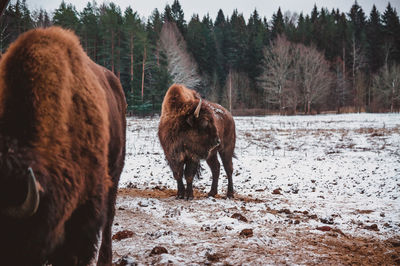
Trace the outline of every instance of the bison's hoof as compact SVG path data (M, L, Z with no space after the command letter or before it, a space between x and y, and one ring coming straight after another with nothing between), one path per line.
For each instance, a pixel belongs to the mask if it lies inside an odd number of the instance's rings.
M192 194L191 196L187 196L186 200L193 200L194 198Z
M217 192L215 191L211 191L208 193L208 197L215 197L217 194Z
M227 198L234 198L234 193L227 193Z
M184 195L179 195L179 193L176 197L176 199L184 199Z

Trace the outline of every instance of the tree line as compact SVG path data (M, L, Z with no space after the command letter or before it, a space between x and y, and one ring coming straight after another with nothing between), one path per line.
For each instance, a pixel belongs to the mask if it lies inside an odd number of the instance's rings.
M94 1L88 3L80 12L74 6L63 1L55 11L29 10L26 0L19 0L9 5L0 21L0 52L4 53L9 45L22 33L32 28L58 25L76 32L84 49L93 60L114 72L120 79L126 94L129 112L142 114L160 111L162 100L167 88L174 82L181 83L200 92L204 97L221 104L236 114L259 114L270 112L291 114L296 113L314 113L326 111L347 112L369 111L373 112L400 111L400 25L398 13L389 3L382 14L373 6L368 16L356 0L347 13L335 9L319 8L315 5L310 14L282 12L280 7L270 20L260 15L255 9L247 21L237 9L229 16L220 10L215 18L193 14L189 22L185 21L184 11L178 0L174 0L172 5L166 5L163 11L155 9L147 19L143 18L130 6L123 11L113 2L99 5Z

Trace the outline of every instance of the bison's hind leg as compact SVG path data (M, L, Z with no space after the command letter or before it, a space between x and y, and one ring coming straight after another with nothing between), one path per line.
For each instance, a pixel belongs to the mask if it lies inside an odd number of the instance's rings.
M212 172L212 183L210 193L209 191L208 196L214 197L217 194L218 190L218 182L220 171L220 164L217 157L217 153L216 152L211 155L210 156L206 161L210 168Z
M227 197L229 198L233 198L234 196L233 183L232 176L233 170L233 166L232 162L233 152L231 153L220 153L220 155L225 171L227 175L228 180L228 184Z

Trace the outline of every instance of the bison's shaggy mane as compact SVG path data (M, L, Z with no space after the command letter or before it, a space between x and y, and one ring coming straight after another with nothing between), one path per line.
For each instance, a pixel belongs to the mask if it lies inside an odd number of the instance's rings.
M195 100L197 103L201 96L195 91L187 88L181 84L173 84L168 90L164 98L162 106L162 116L168 116L172 117L176 116L185 115L189 112L192 107L197 108L194 104Z

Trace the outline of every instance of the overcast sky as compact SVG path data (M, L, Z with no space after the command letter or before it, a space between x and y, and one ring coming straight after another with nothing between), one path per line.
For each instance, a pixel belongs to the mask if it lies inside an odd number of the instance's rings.
M215 20L218 10L222 9L225 15L231 15L234 8L238 9L239 13L243 13L246 19L256 8L261 17L266 17L269 21L280 6L283 12L288 11L300 13L309 14L315 3L319 9L326 6L330 11L334 8L338 8L342 12L348 12L354 1L350 0L325 0L321 1L309 0L179 0L185 15L185 19L189 21L192 15L196 13L202 16L209 13L211 18ZM172 5L173 0L116 0L112 1L96 0L98 4L105 2L113 2L119 6L123 12L127 6L131 6L133 10L138 12L141 17L149 17L156 7L161 13L167 4ZM400 0L390 0L392 1L382 0L357 0L358 4L362 7L368 17L374 3L380 12L383 13L389 1L399 13L400 7ZM51 11L59 7L61 0L26 0L29 9L37 9L42 8ZM89 0L65 0L66 3L72 3L80 12L87 4ZM17 0L11 0L14 4Z

